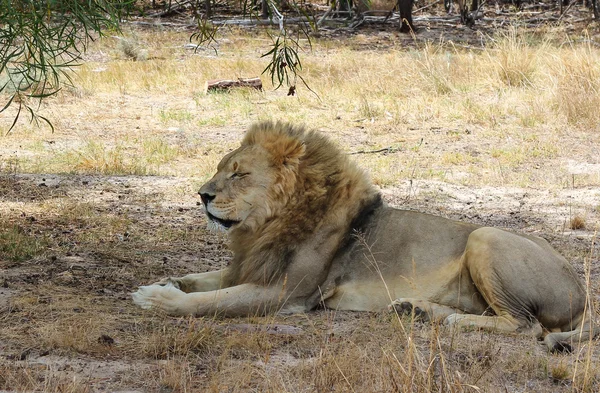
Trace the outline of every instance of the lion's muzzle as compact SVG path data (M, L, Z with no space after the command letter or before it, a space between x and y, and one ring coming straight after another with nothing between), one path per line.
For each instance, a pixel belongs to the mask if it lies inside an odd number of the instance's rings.
M201 192L203 191L201 190L198 192L204 205L207 206L210 201L215 200L213 199L217 196L214 194L209 193L205 192Z

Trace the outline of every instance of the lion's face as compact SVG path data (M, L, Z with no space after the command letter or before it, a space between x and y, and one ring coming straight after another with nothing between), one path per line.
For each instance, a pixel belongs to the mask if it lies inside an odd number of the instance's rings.
M218 165L216 175L200 188L199 193L204 204L209 221L209 229L230 230L245 221L250 215L259 215L263 216L270 211L269 204L270 198L267 192L272 189L276 180L276 169L272 165L269 155L261 146L243 146L225 156Z

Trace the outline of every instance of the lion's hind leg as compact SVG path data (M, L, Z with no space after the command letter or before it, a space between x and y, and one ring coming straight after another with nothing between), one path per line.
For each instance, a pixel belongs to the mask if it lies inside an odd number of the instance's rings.
M510 333L517 333L535 336L541 338L543 334L543 326L547 329L557 329L569 324L572 318L580 313L583 305L577 280L572 275L567 262L556 254L543 239L523 236L493 228L483 227L472 232L466 245L464 261L474 284L495 315L491 316L469 315L452 315L447 318L447 323L462 327L473 327ZM550 333L548 341L561 338Z
M466 314L450 314L445 320L445 324L463 328L474 328L507 333L515 333L538 337L542 336L543 330L541 324L537 321L529 321L525 323L516 319L509 315L499 316L490 316Z
M589 318L585 318L576 329L562 332L550 333L545 336L544 341L550 351L554 353L563 352L572 352L572 347L570 343L574 341L583 342L591 339L600 334L600 328L594 326L593 322Z

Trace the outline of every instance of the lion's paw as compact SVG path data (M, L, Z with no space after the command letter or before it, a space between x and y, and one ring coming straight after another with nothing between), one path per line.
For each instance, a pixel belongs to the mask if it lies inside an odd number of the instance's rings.
M180 278L172 277L168 277L152 284L150 285L167 286L172 286L178 289L181 289L181 280Z
M464 314L455 313L450 315L445 318L444 323L446 325L455 325L459 324L460 321L468 317Z
M165 285L158 285L140 286L137 291L131 294L134 303L144 309L151 309L153 308L162 310L170 314L176 314L177 312L178 305L185 293L180 290L170 283L166 283Z
M416 319L425 321L429 320L428 313L422 308L410 301L405 300L401 299L397 299L391 303L388 307L388 311L392 312L393 311L400 315L413 315Z

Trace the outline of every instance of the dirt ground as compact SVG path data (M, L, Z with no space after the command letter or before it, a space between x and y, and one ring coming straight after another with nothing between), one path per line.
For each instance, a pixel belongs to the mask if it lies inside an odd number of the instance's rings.
M168 318L139 310L131 304L129 293L138 286L165 276L212 270L225 266L230 258L223 238L204 229L206 222L194 191L197 187L195 180L186 178L35 175L18 174L0 176L3 216L32 236L51 239L49 248L41 256L19 262L3 262L0 296L2 334L1 355L5 370L4 389L23 378L36 380L28 386L52 390L67 384L75 391L207 391L211 366L202 363L215 356L209 351L188 363L200 368L194 380L205 381L194 388L171 383L165 374L179 350L176 338L168 350L155 343L144 343L149 332L181 325L186 329L211 330L206 340L251 340L263 336L254 329L271 329L263 335L282 336L277 340L290 340L299 335L310 336L309 351L317 351L313 340L355 340L371 329L389 334L389 328L372 325L390 324L387 315L338 313L322 310L303 316L248 320L192 320ZM572 207L564 201L576 200L578 208L595 208L600 197L599 188L567 189L556 193L540 190L492 187L476 188L459 186L437 181L407 181L402 186L382 190L386 200L392 205L544 236L571 261L583 277L585 257L591 262L591 292L596 302L600 301L600 267L596 229L600 218L597 212L586 220L586 229L567 229ZM471 362L473 357L490 356L496 367L511 370L510 359L526 349L529 357L547 360L548 366L574 360L569 356L550 356L532 339L473 332L460 337L461 342L448 352L460 361ZM292 367L320 357L316 354L298 358L294 344L277 348L250 350L253 367L261 369ZM503 382L507 391L571 391L569 381L557 383L549 376L539 376L538 365L534 367L534 378L524 381L520 371L510 371L514 378ZM49 215L24 208L33 203L65 204L68 209L83 203L89 205L93 213L75 219L69 211ZM100 226L112 232L95 235L101 237L92 249L84 238L96 230L94 217L117 219L126 217L126 225ZM246 391L241 387L228 387L222 382L212 386L214 391ZM427 342L430 326L414 327L421 341ZM246 354L230 358L230 366L249 361ZM388 343L369 336L370 343L386 347ZM269 360L255 359L255 352L269 354ZM586 345L582 345L575 356L584 357ZM453 336L450 332L442 332L443 342ZM595 344L592 357L598 359L599 349ZM468 350L474 346L478 348L475 355Z
M224 268L231 259L223 234L209 232L197 191L213 170L220 157L236 145L248 125L278 104L292 116L292 110L277 102L285 93L250 94L251 114L214 118L205 125L202 110L227 111L231 101L225 96L199 99L189 93L158 87L150 94L121 87L119 91L90 91L68 93L51 100L45 108L55 121L56 133L27 128L0 139L0 391L109 392L285 392L367 391L595 392L600 390L600 345L597 340L576 344L573 354L553 355L532 338L475 331L464 332L398 318L387 313L360 313L319 310L303 315L229 319L207 318L172 318L133 306L129 295L138 287L163 278ZM600 305L600 139L594 130L536 130L536 145L553 147L552 154L520 157L514 167L483 163L480 168L465 161L450 162L453 157L485 157L494 148L532 142L522 137L528 130L513 133L459 119L449 124L438 116L410 118L400 126L386 118L386 111L370 120L361 113L336 112L320 102L303 105L298 117L325 132L373 174L386 202L394 206L541 236L549 241L587 281L592 302ZM168 149L161 150L162 158L115 169L120 175L101 173L90 139L111 147L123 145L127 160L136 155L126 147L150 136L180 150L167 162ZM399 45L396 31L368 29L353 35L348 44L355 50L383 51ZM103 47L87 55L97 71L113 60ZM461 28L455 38L463 45L475 45L483 33ZM119 157L108 156L112 150L100 150L103 166L114 165ZM434 41L443 23L421 32ZM402 148L373 154L367 151L390 145ZM194 124L181 117L194 107ZM193 57L189 53L180 57L182 65Z

